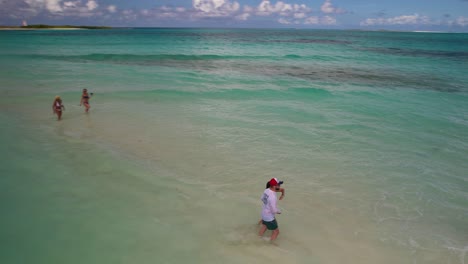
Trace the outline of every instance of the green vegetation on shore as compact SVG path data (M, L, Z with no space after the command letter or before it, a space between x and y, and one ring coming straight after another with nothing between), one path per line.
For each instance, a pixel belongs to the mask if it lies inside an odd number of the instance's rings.
M40 24L36 24L38 25L18 26L0 26L0 28L7 28L16 29L14 28L21 29L112 29L112 27L102 26L83 26L63 25L52 25Z
M109 29L112 27L100 26L82 26L64 25L60 25L56 26L50 25L40 24L35 25L22 26L19 28L24 28L41 29L53 28L52 29L58 28L56 29L65 28L72 28L91 29Z

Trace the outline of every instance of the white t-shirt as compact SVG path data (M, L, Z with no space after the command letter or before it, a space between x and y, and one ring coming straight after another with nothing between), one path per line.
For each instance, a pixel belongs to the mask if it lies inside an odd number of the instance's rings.
M262 220L266 221L267 222L273 221L275 218L275 214L279 213L281 211L277 209L276 202L277 204L276 196L276 192L273 191L269 189L265 189L265 190L261 198L262 202L263 202L262 211L261 216L262 214Z

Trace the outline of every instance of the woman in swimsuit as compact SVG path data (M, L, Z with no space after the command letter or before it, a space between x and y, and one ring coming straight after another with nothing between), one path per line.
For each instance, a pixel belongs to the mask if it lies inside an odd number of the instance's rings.
M87 89L83 89L83 92L81 97L80 106L83 104L85 107L85 112L88 112L90 107L89 101L90 97L90 96L87 91ZM92 96L92 93L91 94Z
M57 114L58 118L58 120L61 120L62 112L62 110L65 110L65 108L60 97L61 96L56 96L52 106L53 112L53 114Z

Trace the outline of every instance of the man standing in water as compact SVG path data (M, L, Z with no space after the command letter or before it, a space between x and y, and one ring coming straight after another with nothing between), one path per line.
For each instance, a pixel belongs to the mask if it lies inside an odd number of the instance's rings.
M281 214L281 211L277 208L276 203L277 203L276 196L276 191L279 190L279 182L276 178L272 178L269 182L270 187L265 190L261 198L263 203L262 208L262 226L259 232L259 236L263 236L264 232L268 229L273 231L271 236L270 241L274 241L279 234L279 230L277 222L275 218L275 214Z
M278 179L274 178L278 182L278 186L275 188L275 192L281 192L281 197L280 195L279 200L282 200L284 197L285 193L285 189L283 188L281 188L281 184L283 184L283 181L278 181ZM269 180L266 184L266 189L269 189L270 187L270 182ZM260 219L258 223L259 225L262 224L262 219Z

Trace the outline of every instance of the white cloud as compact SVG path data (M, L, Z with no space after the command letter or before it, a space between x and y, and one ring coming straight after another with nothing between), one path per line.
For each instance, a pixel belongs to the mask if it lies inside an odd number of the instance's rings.
M204 12L209 13L215 13L220 11L229 12L233 12L239 10L240 6L238 2L235 2L231 3L230 1L222 0L194 0L192 1L194 9Z
M275 8L273 7L272 7L269 1L265 1L265 0L261 2L257 8L257 14L259 15L263 15L267 16L272 14L273 12L271 11Z
M86 5L88 9L89 10L91 11L97 8L98 8L98 6L97 2L93 0L89 0L86 4Z
M329 16L325 16L321 18L320 21L322 25L336 25L337 23L337 22L336 18Z
M231 2L227 0L192 0L193 7L196 12L193 16L201 18L206 17L232 17L238 12L240 8L240 4L237 2Z
M194 16L192 13L192 17L214 17L223 15L225 16L232 15L233 19L245 21L249 19L253 16L280 16L277 20L278 23L286 25L292 24L319 25L336 25L337 23L336 18L331 16L315 17L308 17L313 10L304 4L292 4L281 1L278 1L274 3L268 0L262 0L257 7L252 7L247 5L243 6L243 10L242 13L238 13L240 7L233 8L228 11L222 12L224 7L230 2L223 0L193 0L195 10L203 13L196 13ZM338 9L334 8L334 13L339 13Z
M117 11L117 7L114 5L109 5L107 8L107 10L111 13L115 13Z
M24 2L32 9L37 10L35 11L39 12L44 9L51 13L60 12L63 10L60 4L62 0L25 0Z
M253 13L255 10L256 9L247 5L245 5L244 8L244 13Z
M405 15L397 17L391 18L387 21L391 24L403 25L408 24L426 24L429 22L428 17L417 15L419 14L415 14L413 15Z
M329 17L309 17L313 10L304 4L296 4L273 0L261 0L257 6L240 5L236 0L192 0L192 8L165 6L161 6L150 9L119 9L117 5L111 4L103 6L99 5L100 0L0 0L0 9L3 3L7 3L10 5L21 6L21 9L14 15L23 14L20 18L24 18L27 9L28 18L39 15L45 18L52 19L59 19L85 17L104 18L111 22L112 19L117 20L121 23L137 21L144 18L142 21L147 22L157 20L169 22L172 21L195 21L207 18L221 18L233 21L243 21L252 20L261 16L270 16L271 21L275 21L281 24L323 24L328 25L336 23L336 19ZM17 1L21 2L23 6L13 3L18 3ZM0 15L7 12L0 12ZM8 14L12 18L13 14Z
M249 13L243 13L234 17L236 18L234 19L244 21L249 20L247 19L251 16L250 15Z
M142 9L141 11L140 9L140 13L144 16L146 16L150 15L150 11L146 9ZM129 10L125 10L125 12L124 10L125 14L129 14Z
M338 14L345 13L345 9L344 11L343 9L334 7L330 0L326 0L322 5L321 7L321 11L326 14Z
M271 4L270 1L266 0L263 0L258 6L256 10L256 11L258 15L267 16L284 11L288 8L288 5L280 1L279 1L274 5Z
M297 19L301 19L306 17L306 14L304 13L296 13L292 16Z
M278 23L288 25L293 23L288 20L289 19L284 18L280 18L279 20L278 18Z
M286 24L297 23L297 21L293 22L285 19L284 17L292 17L296 19L301 19L306 17L308 13L312 12L312 9L303 4L290 4L280 1L279 1L274 4L267 0L263 0L256 8L249 8L250 12L258 16L269 16L278 15L284 18L283 19L277 21L282 24Z
M79 4L79 1L70 1L68 2L64 2L63 5L64 9L76 8Z
M460 16L456 21L456 24L460 26L468 26L468 17L464 17Z
M305 19L304 24L309 25L315 25L319 24L319 18L315 16L311 16L313 17L309 17Z
M309 12L312 10L303 4L302 5L294 4L295 5L285 3L281 1L276 2L276 4L272 5L269 0L264 0L257 6L256 11L257 15L266 16L272 15L275 14L279 14L284 16L294 12Z
M296 25L301 24L303 23L299 20L290 19L286 18L279 18L278 21L278 23L285 25Z
M239 10L240 8L240 4L237 2L235 2L229 5L226 5L227 9L228 10L234 12Z
M168 10L164 11L158 11L155 16L156 17L161 19L176 18L180 18L181 16L177 13L172 10Z
M102 14L97 9L99 6L96 0L89 0L85 1L81 0L70 1L56 0L24 0L22 5L20 11L28 16L33 16L41 13L45 16L49 18L66 17L83 17L98 16Z
M337 25L337 22L336 18L329 16L318 17L316 16L310 16L312 17L308 17L304 20L304 24L307 25L324 25L328 26Z
M34 13L38 13L44 10L46 10L51 13L56 13L64 11L60 3L63 0L24 0L24 2L29 7L21 10L24 11Z
M330 0L326 0L321 7L321 11L325 13L332 13L334 12L334 8L333 8L331 3Z
M426 25L431 24L431 23L430 19L426 16L421 16L418 14L414 14L412 15L404 15L396 17L390 18L369 18L361 22L361 26L386 25Z
M162 6L158 9L164 12L171 12L172 10L172 8L167 6Z
M133 10L124 10L121 12L121 16L119 16L120 19L124 21L127 21L136 20L138 16ZM139 11L141 12L148 11L143 9L143 10Z
M360 22L361 27L362 26L366 26L381 25L385 24L386 19L382 18L368 18L365 20Z
M224 4L224 0L193 0L193 7L197 10L205 12L211 12L215 11Z
M151 9L142 9L136 12L131 10L125 10L126 13L122 12L125 18L128 17L132 20L137 19L139 15L148 19L157 19L161 20L176 19L184 19L188 17L191 13L186 9L182 7L174 7L162 6L157 8Z
M61 0L46 0L46 7L48 10L49 11L53 13L56 12L61 12L63 10L60 4Z

